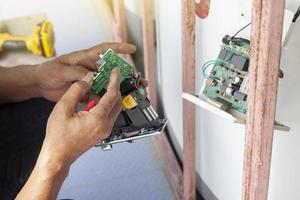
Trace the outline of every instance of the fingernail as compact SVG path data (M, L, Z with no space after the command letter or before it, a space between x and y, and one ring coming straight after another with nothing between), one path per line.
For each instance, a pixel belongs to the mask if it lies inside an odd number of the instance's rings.
M91 83L92 85L93 76L94 78L94 73L92 72L88 72L84 78L81 80L84 81L90 85Z

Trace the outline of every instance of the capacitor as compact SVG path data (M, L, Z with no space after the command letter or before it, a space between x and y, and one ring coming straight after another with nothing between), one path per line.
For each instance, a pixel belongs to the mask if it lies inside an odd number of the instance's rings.
M228 87L227 87L225 91L226 94L231 96L232 95L234 90L232 89L234 88Z
M241 82L241 78L237 76L237 77L234 78L234 82L235 84L239 84Z

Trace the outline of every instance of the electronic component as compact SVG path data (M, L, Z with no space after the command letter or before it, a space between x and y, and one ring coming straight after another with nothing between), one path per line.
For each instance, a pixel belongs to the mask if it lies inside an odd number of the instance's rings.
M222 42L225 44L229 45L231 38L229 35L225 35L222 39Z
M223 39L223 43L219 54L217 59L207 62L203 68L203 71L207 79L215 83L213 84L205 84L203 91L203 95L207 98L219 102L225 106L228 111L237 113L242 116L245 116L245 110L247 110L247 94L246 90L248 83L247 79L245 79L248 73L249 59L250 45L248 41L241 38L233 38L229 36L225 36ZM207 74L205 72L209 65L212 66L211 72ZM241 87L244 90L240 91ZM231 41L227 42L227 39Z
M248 71L249 61L249 59L245 57L238 55L233 55L231 60L230 63L240 70L244 71Z
M223 60L225 59L228 52L226 49L221 49L221 50L219 54L218 59Z
M234 38L227 35L223 38L220 52L217 59L210 61L204 66L203 71L207 79L213 81L215 84L205 84L203 90L203 94L206 98L211 99L220 103L224 105L229 112L233 112L238 113L242 116L245 116L245 112L247 108L247 101L246 103L247 95L248 79L246 78L248 73L249 59L250 45L248 40L241 38ZM206 75L205 71L210 64L212 67L211 72Z
M244 101L246 100L247 95L238 91L235 91L233 95L236 99Z
M243 80L239 89L239 92L246 94L248 94L248 85L249 75L248 74L246 75L245 76Z
M233 95L234 90L232 89L234 88L228 87L227 87L225 91L225 95L226 94L230 96Z
M134 73L134 68L129 64L122 58L117 55L112 49L108 49L100 58L102 58L97 62L100 66L97 73L96 72L95 77L93 81L93 85L91 89L92 92L99 95L103 95L105 92L105 88L109 81L111 72L114 67L119 67L120 69L120 82L121 82L130 75Z
M205 79L204 83L200 92L199 96L193 94L185 93L181 94L183 98L196 104L222 117L230 120L236 123L240 123L245 124L246 120L249 77L248 73L250 49L250 41L246 39L234 37L243 29L250 25L250 22L231 37L227 35L223 38L221 48L217 58L218 59L206 61L202 66L202 73ZM274 124L275 129L286 131L289 131L290 128L282 124L275 121Z
M241 78L237 76L237 77L234 78L234 82L236 85L240 85L241 81Z
M96 73L91 91L101 96L105 93L105 89L109 81L111 70L115 67L120 67L120 91L122 98L123 109L119 115L112 129L110 136L98 144L103 150L111 149L112 144L123 142L131 142L134 140L155 135L161 133L167 124L167 120L159 117L159 116L153 108L147 96L148 95L144 87L141 83L141 78L139 74L134 73L133 67L111 50L110 48L101 58L101 60L97 63L102 63L97 73Z
M117 119L114 125L110 136L97 145L100 146L105 150L110 149L112 144L123 142L131 142L136 139L147 137L158 134L163 130L168 120L160 118L156 112L151 105L149 100L147 97L147 93L144 87L140 85L136 88L137 81L140 77L135 77L131 76L133 77L126 78L120 86L124 88L131 89L129 93L120 93L124 96L122 102L124 107Z
M227 85L223 84L220 86L220 89L221 93L225 93L227 88Z

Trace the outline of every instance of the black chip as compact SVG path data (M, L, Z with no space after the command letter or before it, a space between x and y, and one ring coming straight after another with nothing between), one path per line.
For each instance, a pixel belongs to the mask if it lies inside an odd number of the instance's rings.
M222 60L224 60L224 59L226 56L228 51L226 49L222 49L219 54L218 58Z
M230 63L234 65L234 67L243 71L248 71L249 63L249 59L246 58L241 56L235 55L234 54L230 62Z
M235 91L234 93L234 97L237 99L244 101L246 100L247 96L247 94L242 93L238 91Z

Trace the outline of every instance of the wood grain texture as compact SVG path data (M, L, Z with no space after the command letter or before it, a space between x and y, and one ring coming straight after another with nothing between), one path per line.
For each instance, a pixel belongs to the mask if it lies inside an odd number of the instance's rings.
M128 42L128 34L127 21L126 10L124 0L113 0L113 7L114 23L114 40L117 42ZM126 54L122 56L127 60L127 62L130 64L134 66L134 62L131 56L132 55L126 55Z
M153 13L153 4L152 0L144 0L140 3L142 4L141 8L142 12L142 19L143 41L143 48L145 72L145 76L148 81L149 79L149 85L148 90L150 101L153 107L157 109L156 81L157 83L156 76L156 68L155 61L156 63L155 38L155 33Z
M195 93L195 4L194 0L182 0L181 6L182 12L182 82L183 92ZM195 112L196 108L195 105L183 99L183 199L188 200L192 200L196 198L196 189L195 156Z
M115 25L116 31L115 40L121 42L127 42L128 40L127 22L126 17L125 7L124 0L113 0L113 10L115 21Z
M148 90L151 103L156 110L157 106L157 96L156 92L157 84L156 75L157 71L156 62L155 39L155 31L153 13L153 0L143 0L141 3L142 16L143 38L144 61L145 77L149 82ZM162 134L151 138L153 144L160 159L160 161L173 192L174 196L176 200L181 200L183 191L182 182L182 171L166 135L166 133L162 133Z
M275 114L276 100L278 85L278 75L280 59L281 41L284 11L284 0L253 0L251 43L250 73L248 101L248 110L246 126L245 151L243 178L243 186L242 199L247 200L267 200L271 158L273 137L273 133Z

